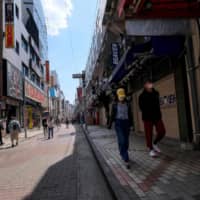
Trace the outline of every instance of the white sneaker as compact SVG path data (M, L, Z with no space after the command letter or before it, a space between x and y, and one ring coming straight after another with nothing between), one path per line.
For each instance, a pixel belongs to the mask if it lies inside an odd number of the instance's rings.
M158 156L156 152L153 150L151 150L149 154L151 157L157 157Z
M154 152L155 150L157 153L161 153L161 152L160 148L156 145L153 145Z

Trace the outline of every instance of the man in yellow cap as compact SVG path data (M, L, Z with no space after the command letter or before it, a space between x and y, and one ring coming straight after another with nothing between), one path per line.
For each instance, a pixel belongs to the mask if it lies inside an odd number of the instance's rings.
M111 117L110 120L110 124L109 128L111 128L113 122L115 122L115 128L117 135L119 150L121 156L127 168L130 169L129 156L128 152L129 146L129 138L130 128L132 124L132 117L131 108L129 104L126 100L126 94L124 89L123 88L119 88L117 91L117 102L114 103L112 107Z

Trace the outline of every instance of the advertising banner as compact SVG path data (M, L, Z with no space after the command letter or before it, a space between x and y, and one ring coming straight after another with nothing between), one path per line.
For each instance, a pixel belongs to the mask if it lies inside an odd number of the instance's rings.
M42 104L43 103L44 103L46 99L44 94L37 88L32 85L31 83L26 80L25 83L25 96L28 97L28 98L33 100Z
M11 63L7 62L7 96L13 97L13 98L21 100L23 99L23 81L22 74L18 68L14 67Z
M46 67L46 83L49 84L50 82L50 70L49 61L46 61L45 65Z
M77 89L77 94L79 101L81 101L83 94L82 88L80 87L78 88Z
M118 43L112 43L111 47L112 51L112 64L114 68L118 65L120 59L119 55L120 57L120 48Z
M14 48L15 46L14 30L14 25L12 24L6 24L5 27L5 47L8 48Z
M14 21L14 4L11 2L6 2L5 5L5 22L8 23L13 23Z

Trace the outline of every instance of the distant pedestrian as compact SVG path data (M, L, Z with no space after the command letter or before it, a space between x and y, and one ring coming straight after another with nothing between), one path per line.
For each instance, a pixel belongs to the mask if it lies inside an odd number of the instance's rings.
M151 80L147 80L144 84L144 90L140 96L139 99L139 105L142 112L142 117L144 124L146 139L147 147L148 147L150 151L149 153L151 157L156 157L161 151L158 146L158 144L164 137L166 132L164 124L162 120L162 116L160 107L159 92L154 89L153 84ZM157 134L154 141L153 140L153 129L154 125L156 128Z
M0 121L0 145L2 146L4 144L3 141L2 131L4 130L3 121Z
M128 169L130 168L130 163L128 151L129 147L129 140L130 130L132 123L132 114L130 105L126 100L126 94L124 89L122 88L121 88L117 90L117 97L118 97L117 101L113 104L112 109L109 128L111 128L113 122L115 122L115 128L117 135L119 150L121 156L125 164Z
M47 133L48 129L47 118L43 118L42 122L43 130L44 138L46 138Z
M12 119L9 124L8 126L11 140L12 147L14 147L15 145L14 146L14 141L16 141L16 146L19 144L19 134L21 130L20 124L18 120L16 120L16 117L12 117Z
M50 117L48 121L48 139L50 139L54 137L54 121L52 117Z
M65 121L66 125L66 128L69 128L69 121L67 117Z

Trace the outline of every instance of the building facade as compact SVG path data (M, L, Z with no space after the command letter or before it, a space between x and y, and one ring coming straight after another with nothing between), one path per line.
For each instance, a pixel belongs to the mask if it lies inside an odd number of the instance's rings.
M200 130L199 111L199 91L198 87L199 73L199 59L200 55L199 46L199 26L200 6L198 1L190 2L184 0L177 3L173 1L164 2L160 1L155 1L151 3L147 1L128 1L120 0L118 1L109 0L105 1L101 1L104 6L99 8L104 10L97 17L97 22L101 19L95 30L104 30L102 41L98 46L99 51L96 50L94 41L98 41L98 35L101 35L101 31L98 33L95 32L86 70L87 83L86 87L87 93L87 112L94 118L93 123L105 125L109 122L109 116L111 104L117 88L121 86L125 88L132 105L132 110L134 118L134 131L143 134L143 124L140 111L138 107L138 98L142 91L144 79L152 79L156 88L160 93L160 102L167 131L167 137L181 142L182 146L188 148L187 144L198 143Z
M3 13L2 11L3 25L4 36L3 43L3 64L2 68L3 78L1 81L2 92L1 97L1 117L6 118L8 123L12 116L16 116L22 124L29 128L39 127L43 110L47 107L47 99L45 71L46 71L44 64L47 57L47 51L43 57L41 47L40 30L36 18L29 8L24 9L25 4L22 0L4 1L3 2ZM33 4L33 9L37 11L37 9ZM43 40L43 41L47 46L47 41Z

